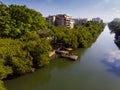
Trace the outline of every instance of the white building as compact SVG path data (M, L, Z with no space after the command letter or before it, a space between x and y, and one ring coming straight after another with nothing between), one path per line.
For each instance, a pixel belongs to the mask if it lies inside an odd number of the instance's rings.
M65 14L59 14L57 15L49 16L45 19L51 24L57 26L64 26L70 28L74 28L74 23L71 16L69 16Z

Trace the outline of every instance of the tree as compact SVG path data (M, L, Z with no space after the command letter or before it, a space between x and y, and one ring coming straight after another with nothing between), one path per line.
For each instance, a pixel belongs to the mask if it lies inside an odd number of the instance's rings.
M27 42L26 43L25 48L24 46L25 50L27 50L33 58L33 63L34 67L42 67L48 64L50 59L48 56L49 56L49 52L53 49L52 48L50 44L50 41L48 39L44 38L36 40L30 40Z
M7 90L4 85L3 81L0 80L0 90Z

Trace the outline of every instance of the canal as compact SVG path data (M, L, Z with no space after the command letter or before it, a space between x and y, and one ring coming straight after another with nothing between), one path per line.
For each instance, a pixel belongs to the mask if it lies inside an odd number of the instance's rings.
M106 26L104 30L98 38L95 43L92 44L92 46L86 49L79 49L74 52L78 54L79 54L79 60L74 62L61 58L57 58L53 60L52 60L51 64L47 66L44 68L38 70L34 73L25 75L14 79L5 81L5 84L8 89L9 90L120 90L120 52L117 46L115 45L114 40L114 34L111 34L109 29L107 25Z

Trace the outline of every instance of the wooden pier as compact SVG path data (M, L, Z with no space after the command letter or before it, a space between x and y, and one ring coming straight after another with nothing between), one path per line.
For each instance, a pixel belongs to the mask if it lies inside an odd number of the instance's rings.
M59 54L61 55L59 56L66 58L76 61L78 58L78 56L77 55L73 55L72 53L72 55L68 52L72 50L70 47L69 51L64 50L60 50L60 48L56 49L58 50L54 50L49 53L49 57L50 57L56 54L56 53Z
M78 56L74 55L62 55L60 56L66 58L76 61L78 58Z
M53 52L52 50L49 54L49 57L51 57L56 54L54 49Z
M65 55L69 54L69 51L60 50L56 50L56 53L63 55Z

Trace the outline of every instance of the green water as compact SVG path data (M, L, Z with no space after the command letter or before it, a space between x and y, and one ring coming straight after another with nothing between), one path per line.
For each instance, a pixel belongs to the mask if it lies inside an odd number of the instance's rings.
M75 61L70 61L66 59L57 58L51 62L51 64L44 68L40 69L34 73L25 75L21 77L11 80L5 81L5 84L8 89L9 90L120 90L120 76L119 74L120 72L118 68L114 69L111 68L113 67L105 63L103 63L103 61L108 53L113 52L118 50L117 46L114 43L114 34L110 34L110 32L108 28L108 26L106 26L104 30L93 45L89 48L85 49L79 49L74 52L75 53L79 55L79 60L74 62Z

